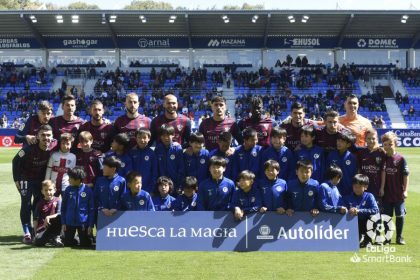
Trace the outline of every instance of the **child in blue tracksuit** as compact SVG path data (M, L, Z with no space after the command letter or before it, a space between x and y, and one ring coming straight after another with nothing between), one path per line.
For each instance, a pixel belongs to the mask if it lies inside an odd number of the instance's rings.
M319 188L318 197L318 207L321 212L335 213L346 214L348 209L345 206L344 201L337 187L337 186L341 179L343 175L341 168L334 164L327 169L326 174L326 182L322 183Z
M155 153L148 145L150 141L151 137L151 133L149 129L145 128L139 128L136 133L136 138L137 146L130 150L129 154L132 162L132 169L140 174L142 181L142 190L152 193L155 191L156 180L158 176L158 168L157 159Z
M160 129L160 138L161 142L156 145L155 152L157 158L158 164L158 176L165 176L170 178L177 193L181 187L182 180L185 176L184 175L185 169L184 165L183 150L181 145L173 141L175 131L173 127L168 125L163 125Z
M337 150L333 150L328 154L326 162L326 166L328 167L332 164L338 165L342 171L343 176L340 182L337 186L339 191L342 196L345 196L352 193L352 179L357 172L358 169L357 164L357 158L348 150L355 142L355 137L349 132L339 132L337 140Z
M128 172L132 170L132 161L130 156L128 152L128 149L130 145L130 140L129 136L125 133L120 133L116 135L115 135L112 142L111 147L111 151L107 153L106 152L105 158L112 156L114 156L120 160L121 161L121 165L119 169L118 170L118 174L123 177L125 177L128 173Z
M236 220L240 220L247 214L252 213L259 212L261 207L261 194L258 188L254 185L255 179L255 174L247 170L244 170L239 174L238 179L238 184L239 188L234 192L232 199L232 205L234 216Z
M171 211L173 207L173 204L175 200L176 199L169 194L173 192L174 185L173 181L168 177L164 176L162 176L157 179L157 191L155 191L155 194L152 199L154 205L155 211Z
M217 156L213 156L209 162L209 166L211 177L207 179L199 184L198 195L198 205L197 210L202 211L227 211L231 210L231 203L233 194L235 191L235 185L233 181L223 176L227 164L226 160L222 157Z
M126 211L155 211L153 202L151 197L149 193L143 190L142 189L142 178L138 172L134 171L130 171L127 176L127 182L129 190L128 192L123 193L120 199L119 210Z
M75 167L68 172L70 186L65 191L62 198L61 213L61 218L62 230L64 233L64 246L72 246L76 245L74 237L77 230L80 241L80 246L87 247L92 245L92 242L89 236L91 235L94 224L95 211L94 204L94 197L91 188L82 183L83 180L86 175L82 167Z
M218 156L222 157L226 160L227 164L225 169L224 176L232 180L233 176L233 163L234 149L233 147L231 148L232 141L233 137L231 133L227 131L224 131L220 133L220 134L217 141L218 146L219 147L209 152L209 158L213 157L214 156Z
M296 177L294 170L295 170L294 154L290 149L285 146L285 144L287 137L287 132L285 129L278 127L274 127L271 132L271 145L262 152L261 163L265 163L269 160L274 160L278 162L280 166L278 178L282 179L286 181ZM265 171L265 166L260 173L263 178Z
M103 177L100 177L96 180L94 188L95 199L97 211L100 211L107 216L112 216L120 207L119 203L122 195L127 191L126 184L126 180L122 176L118 175L118 170L121 166L121 162L116 156L106 157L103 164Z
M189 211L193 211L197 210L197 198L198 182L196 178L192 176L187 176L184 181L183 184L183 193L177 197L174 203L173 204L173 210L176 211L182 211L184 212Z
M318 190L319 184L317 180L311 179L313 168L312 163L308 160L297 161L296 168L297 179L288 182L287 196L288 200L288 208L285 213L289 216L293 215L295 211L309 211L313 217L319 214L317 203Z
M270 159L264 163L264 175L258 182L258 187L261 192L262 198L262 206L260 210L263 213L267 211L275 211L279 214L284 214L286 210L286 205L285 196L287 189L287 183L282 179L278 178L280 171L280 164L276 161Z
M369 179L366 175L360 174L356 174L352 180L352 186L353 192L343 198L350 214L358 217L359 231L359 239L362 241L360 246L365 247L371 242L370 238L366 234L367 230L366 226L367 224L367 220L373 215L379 213L379 209L377 203L373 194L366 192L369 185Z
M325 166L325 160L324 149L314 144L315 138L315 131L313 126L306 125L302 127L300 136L301 140L301 144L295 152L295 157L296 161L299 160L308 160L312 162L313 168L313 173L311 178L318 181L318 182L322 182L324 178Z
M243 130L243 145L238 146L234 152L233 161L233 180L237 180L239 173L245 170L249 170L255 174L259 174L261 161L262 146L257 145L258 141L258 137L257 132L255 129L249 127Z
M209 173L208 163L209 159L209 151L206 149L204 147L205 140L203 134L199 132L191 134L189 138L189 144L193 153L191 154L187 151L184 152L185 176L193 176L197 179L198 183L199 183L208 178L210 174Z

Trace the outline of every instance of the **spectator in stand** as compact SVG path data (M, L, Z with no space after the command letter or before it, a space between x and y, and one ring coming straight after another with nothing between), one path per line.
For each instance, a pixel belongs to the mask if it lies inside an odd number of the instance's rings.
M7 128L8 124L8 120L6 114L3 114L3 115L0 120L0 128Z
M408 111L408 115L411 117L413 117L415 114L415 110L413 106L414 105L411 105Z
M372 129L372 126L369 120L358 114L359 101L356 95L352 94L347 97L345 105L346 114L339 117L340 124L341 124L351 131L356 138L356 145L359 146L364 147L365 145L366 132L370 129Z

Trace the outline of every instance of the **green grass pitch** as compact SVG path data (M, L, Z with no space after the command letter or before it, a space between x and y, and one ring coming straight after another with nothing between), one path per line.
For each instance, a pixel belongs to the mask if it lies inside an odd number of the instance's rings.
M408 211L404 232L407 246L392 245L397 251L391 254L395 257L410 256L412 263L353 263L349 260L355 253L317 252L313 253L291 252L253 252L247 253L225 252L97 252L93 250L85 250L65 248L34 248L21 243L21 228L19 220L19 211L20 199L12 180L11 161L17 150L2 148L0 152L0 279L167 279L305 279L419 279L420 267L420 148L408 148L398 150L406 156L411 171L409 196L406 202ZM365 248L358 252L359 257L365 255L371 257L384 256L384 253L368 253Z

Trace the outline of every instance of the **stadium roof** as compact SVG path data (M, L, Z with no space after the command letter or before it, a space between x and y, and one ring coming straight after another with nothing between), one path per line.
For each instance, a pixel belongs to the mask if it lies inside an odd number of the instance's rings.
M420 13L416 11L362 11L340 10L268 10L244 11L182 10L160 11L120 10L40 10L30 11L25 10L21 11L0 11L0 37L35 37L41 41L43 37L64 36L110 36L114 37L137 36L181 36L185 37L204 36L261 36L265 37L272 36L332 36L341 38L356 36L411 38L414 44L420 37ZM79 23L72 23L71 15L79 15ZM64 23L57 23L56 15L61 15ZM115 23L109 23L111 15L117 16ZM301 20L303 16L310 17L305 24ZM170 16L177 16L173 23L169 22ZM293 16L295 20L294 24L290 22L288 16ZM403 16L409 16L405 23L401 22ZM140 16L144 16L146 22L142 23ZM224 16L228 16L229 22L225 23ZM252 19L255 15L259 16L253 23ZM36 23L30 17L35 15Z

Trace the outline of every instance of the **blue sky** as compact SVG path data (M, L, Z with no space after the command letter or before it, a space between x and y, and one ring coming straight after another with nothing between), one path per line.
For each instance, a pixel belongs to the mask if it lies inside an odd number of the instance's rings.
M206 9L215 6L220 10L227 2L230 5L237 5L241 6L244 2L251 4L264 4L266 9L299 10L315 10L320 9L333 10L337 9L344 10L420 10L420 0L337 0L323 0L319 1L309 0L300 0L296 1L284 0L267 0L263 1L245 0L216 1L208 0L157 0L171 3L174 7L181 6L191 9ZM131 0L121 0L117 1L113 0L81 0L87 3L92 3L96 4L102 9L120 9L131 2ZM78 1L76 0L62 0L58 3L54 1L40 0L43 2L54 2L60 5L65 5Z

